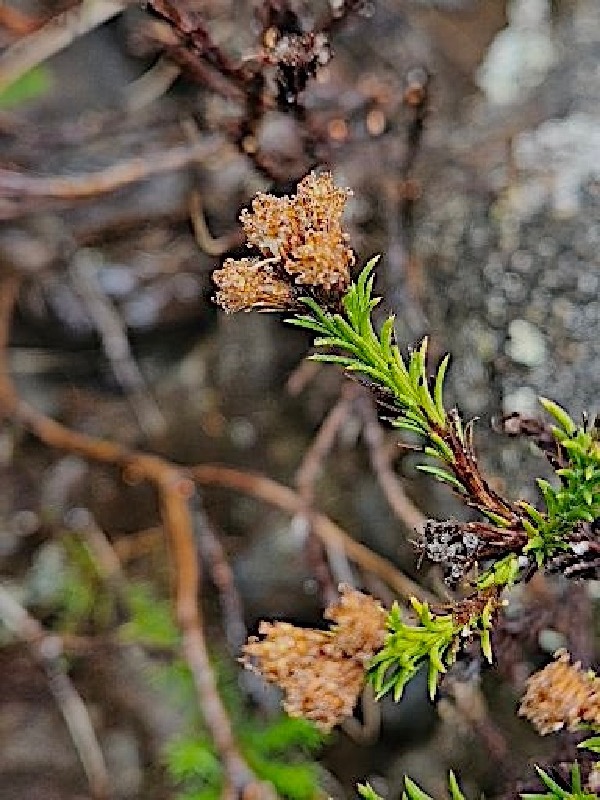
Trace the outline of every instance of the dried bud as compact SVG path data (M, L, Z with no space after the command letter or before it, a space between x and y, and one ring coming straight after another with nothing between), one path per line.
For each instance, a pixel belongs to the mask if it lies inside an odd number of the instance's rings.
M340 587L341 593L340 602L326 609L325 616L336 624L328 631L300 628L284 622L262 623L258 631L264 638L251 637L244 649L243 663L246 667L259 673L268 681L281 687L285 695L284 708L290 716L301 717L311 720L323 731L328 731L352 713L365 679L366 666L377 650L382 647L386 631L385 626L386 612L373 598L347 587Z
M331 51L327 35L323 33L286 33L280 36L276 29L270 28L264 39L265 48L264 53L264 61L276 67L276 79L278 100L281 107L297 104L300 93L305 89L309 79L315 76L319 67L327 64L331 57Z
M417 547L431 562L442 564L445 582L454 587L468 572L476 561L480 540L474 531L470 530L465 523L428 519L423 529Z
M245 258L240 260L227 259L221 269L213 272L213 279L219 290L216 295L216 302L228 313L257 308L268 310L286 310L295 306L294 288L274 274L272 266L264 261Z
M520 715L527 717L542 735L557 731L566 726L570 730L575 730L581 724L589 724L595 727L600 726L600 679L591 672L583 671L580 662L570 665L570 655L566 650L562 649L555 653L556 660L531 676L527 682L527 690L522 700L519 710Z
M442 565L445 582L451 586L456 586L459 582L480 559L492 557L496 559L509 552L519 552L527 542L527 533L517 528L503 528L484 522L435 521L431 519L426 521L420 536L415 543L422 555L431 561Z

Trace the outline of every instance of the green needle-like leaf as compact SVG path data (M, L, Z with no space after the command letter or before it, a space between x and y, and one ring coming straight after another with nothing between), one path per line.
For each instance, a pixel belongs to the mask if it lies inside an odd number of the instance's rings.
M450 473L438 467L430 465L417 465L416 469L424 473L431 474L439 480L449 484L462 493L466 492L465 491L464 487L456 477Z
M409 800L433 800L433 798L422 790L417 784L412 781L409 777L405 776L404 778L405 788L406 795L408 796Z
M453 800L466 800L466 799L459 786L454 772L451 769L449 772L448 781L450 793Z
M566 411L554 402L544 397L539 397L539 402L547 412L551 415L564 431L567 435L571 436L576 432L577 427Z
M447 354L442 360L438 368L435 380L434 391L434 399L437 410L441 418L445 421L446 415L443 403L443 386L447 370L450 360L450 354Z

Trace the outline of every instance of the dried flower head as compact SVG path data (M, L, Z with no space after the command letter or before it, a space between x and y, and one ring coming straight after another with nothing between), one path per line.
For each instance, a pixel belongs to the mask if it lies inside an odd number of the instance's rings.
M227 260L221 269L214 272L214 279L220 290L215 299L227 312L251 308L286 309L294 307L300 285L309 287L325 302L338 299L348 290L350 282L350 270L354 262L354 254L348 246L348 235L342 230L341 217L351 191L335 187L330 173L317 174L312 172L301 181L295 196L278 198L272 195L260 193L253 200L252 211L244 210L240 218L250 246L258 248L264 256L264 260L255 259Z
M290 716L301 717L311 720L323 731L329 731L346 717L351 715L365 680L366 666L384 641L386 612L374 598L342 585L340 601L326 610L325 617L335 623L328 631L300 628L285 622L261 623L259 632L264 638L251 637L244 649L243 663L248 668L259 673L268 681L281 687L285 695L284 708Z
M344 293L350 282L350 269L354 262L354 254L347 245L348 237L341 227L341 216L351 191L335 187L331 174L327 172L318 175L312 172L300 182L295 196L279 198L272 195L260 193L253 200L251 213L246 210L242 212L241 219L249 244L258 247L265 256L279 257L285 272L299 284L321 287L327 291L336 290Z
M484 522L473 522L465 523L452 520L440 521L428 519L415 544L422 555L431 561L442 565L445 582L451 586L456 586L461 579L465 577L476 562L484 558L492 557L496 559L509 552L518 552L527 542L527 534L522 530L497 526Z
M272 26L265 34L263 57L265 62L276 67L275 76L279 105L284 108L297 103L301 92L305 89L309 79L315 76L319 67L325 65L331 59L331 49L327 35L323 32L317 33L309 32L301 34L295 33L282 33Z
M259 308L266 310L284 310L293 307L295 298L293 288L274 274L272 266L264 260L244 258L239 260L227 259L220 270L213 271L213 279L219 290L216 295L216 302L228 313Z
M520 715L527 717L542 735L557 731L566 726L570 730L575 730L582 722L600 727L600 679L593 674L582 669L580 662L571 665L569 653L562 648L554 654L556 660L534 674L528 679L526 692L522 700L519 710Z

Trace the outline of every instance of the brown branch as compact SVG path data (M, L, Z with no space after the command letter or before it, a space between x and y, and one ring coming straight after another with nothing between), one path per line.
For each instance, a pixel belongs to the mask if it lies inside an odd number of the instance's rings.
M0 92L36 66L70 45L77 38L87 33L122 12L127 3L117 0L83 0L80 4L52 18L39 29L17 41L0 56Z
M315 512L312 519L315 533L323 543L342 548L348 557L365 570L375 574L404 598L415 596L422 600L435 601L429 593L405 575L387 560L353 539L337 524L321 513ZM190 473L195 481L202 485L223 486L255 497L292 514L297 514L303 510L304 502L301 496L293 490L267 477L253 473L245 472L224 466L211 464L205 464L191 468Z
M60 637L45 630L38 621L29 614L1 584L0 587L0 618L6 627L21 640L26 642L33 657L45 669L50 690L63 717L87 778L92 796L98 800L106 800L110 796L108 772L86 705L74 686L66 670L63 658L63 643Z
M73 284L99 334L105 354L111 366L115 379L124 391L130 403L140 428L145 435L151 438L163 434L166 429L166 422L160 409L154 398L150 393L143 375L132 353L125 327L117 310L102 288L98 276L98 255L91 250L81 249L75 255L69 268Z
M520 516L515 507L492 488L481 473L475 452L473 440L474 420L467 424L462 433L462 426L456 409L452 409L448 415L449 423L447 429L438 431L451 449L455 459L450 468L466 490L465 502L472 507L484 512L488 510L505 519L509 527L519 527L520 521Z
M147 153L142 157L129 158L99 170L87 173L75 173L69 176L41 176L0 168L0 197L13 198L26 198L56 199L68 201L83 199L114 191L135 182L143 181L154 175L175 171L194 163L214 156L223 145L223 141L216 137L208 137L199 142L189 145L180 145L167 150ZM0 219L3 218L3 207L0 205Z
M45 20L41 20L33 17L14 7L4 2L0 2L0 27L5 29L18 36L23 36L31 33L43 25Z
M17 396L7 370L6 347L8 336L8 321L19 283L17 277L6 277L0 284L0 415L19 422L44 443L50 447L75 453L96 462L114 465L124 470L127 478L133 482L145 480L158 486L162 485L166 475L177 474L181 482L188 483L190 477L200 484L225 486L259 498L292 514L300 513L304 506L301 496L291 489L267 477L218 465L205 464L190 468L179 468L157 456L132 450L112 441L98 439L73 430L45 416ZM325 544L343 548L347 556L366 570L373 572L403 597L417 596L421 599L428 599L428 593L385 559L353 539L339 526L322 513L314 515L315 532Z
M155 552L158 548L164 544L164 536L161 526L155 526L120 536L113 543L113 548L121 563L127 563L135 559Z
M241 797L250 786L260 786L265 800L275 796L268 785L259 784L237 748L230 721L217 689L215 677L209 658L200 615L197 596L199 583L198 559L194 542L193 522L189 502L194 487L190 481L182 478L181 472L173 467L165 467L157 484L159 495L162 521L172 549L177 580L176 593L176 609L177 619L183 635L183 649L186 661L191 670L200 703L202 715L221 758L228 780L235 792L235 797Z
M337 554L321 542L313 529L312 521L314 509L315 485L323 468L323 463L333 448L339 432L350 412L352 397L354 393L354 387L345 385L339 399L326 416L306 451L294 478L294 483L305 504L305 508L300 517L308 529L306 541L306 554L320 589L326 606L332 604L337 598L337 584L348 581L350 571L347 565L342 565L343 576L337 573L336 566L338 561Z
M205 63L200 54L182 43L176 32L170 27L168 23L156 20L147 26L147 31L152 40L164 48L164 57L177 68L180 73L200 85L206 87L230 101L241 104L244 102L244 93L241 88L230 81L215 68Z
M197 529L198 543L202 557L202 561L208 568L212 582L218 591L225 632L231 651L237 656L247 637L247 632L244 618L242 601L236 585L233 571L227 559L223 545L205 511L196 498L194 517Z
M220 73L243 90L247 76L248 70L243 66L234 62L225 53L212 39L201 16L181 3L168 0L149 0L148 5L157 16L166 21L171 27L175 36L180 39L185 48L203 59Z
M191 193L189 201L190 217L196 242L203 252L212 257L220 257L229 250L242 244L245 238L241 229L237 228L217 238L213 237L208 227L202 204L200 193L196 189Z
M161 519L173 556L176 580L176 615L183 637L184 655L191 670L203 715L225 769L229 794L240 798L246 790L265 800L275 797L271 786L258 782L237 748L229 718L218 693L206 646L198 604L199 573L190 503L195 481L201 484L226 486L262 499L291 513L300 513L305 507L304 500L298 493L267 478L213 465L181 468L157 456L135 451L114 442L101 440L73 430L47 417L19 398L11 381L7 361L7 350L11 312L16 302L20 282L16 276L5 276L0 282L0 416L17 421L48 446L76 453L92 460L121 468L129 481L147 481L155 486L159 495ZM384 580L403 596L415 595L429 600L428 594L383 558L354 540L324 515L315 512L313 519L314 531L327 546L343 549L349 557Z

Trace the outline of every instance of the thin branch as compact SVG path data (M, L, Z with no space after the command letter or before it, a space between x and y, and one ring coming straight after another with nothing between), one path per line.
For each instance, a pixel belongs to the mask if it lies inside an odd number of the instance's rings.
M347 384L343 387L341 396L329 412L321 424L309 447L308 447L296 472L294 482L298 491L308 505L313 505L315 493L315 485L323 469L323 463L331 451L341 428L347 420L355 394L355 387Z
M504 734L491 718L488 705L484 694L478 682L474 680L466 680L453 679L445 684L445 691L452 698L457 712L472 729L478 739L483 743L494 763L498 766L501 775L504 772L509 754L509 746Z
M217 137L206 137L202 141L189 145L181 145L169 149L147 153L143 156L123 160L105 168L87 173L75 173L69 176L41 176L0 168L0 197L17 198L28 197L56 199L70 201L83 199L114 191L135 182L143 181L152 176L178 170L196 162L203 161L210 157L214 157L223 144L222 140ZM0 218L2 218L2 207L0 207Z
M315 512L313 516L314 533L326 544L343 548L346 555L363 569L372 572L394 589L401 596L407 598L412 596L435 603L436 598L404 574L387 560L352 538L337 524L321 513ZM300 513L304 507L304 502L301 496L292 489L264 476L219 465L205 464L191 468L190 473L195 481L202 485L223 486L255 497L292 514Z
M16 301L19 284L18 278L7 276L0 283L0 415L18 421L47 445L77 453L93 460L122 468L130 482L145 480L156 486L159 497L161 518L174 560L176 583L176 612L183 639L184 656L192 672L203 715L225 769L228 783L236 797L252 785L266 799L274 796L270 788L258 782L237 748L229 719L218 693L206 646L198 604L199 573L190 502L194 492L194 483L225 486L255 496L295 515L305 509L305 502L300 494L267 478L215 465L203 465L190 468L181 468L157 456L134 451L114 442L100 440L72 430L40 413L19 398L10 379L7 362L7 349L10 315ZM401 595L429 599L429 594L380 556L354 540L326 516L315 512L312 521L315 533L324 544L344 551L349 558L384 580Z
M17 602L7 589L0 585L0 619L11 632L27 644L34 658L45 669L50 690L63 717L87 778L92 796L98 800L105 800L110 796L108 772L86 705L74 686L67 672L63 658L63 643L60 637L50 633Z
M213 41L203 18L199 13L181 3L170 0L148 0L148 5L157 16L168 23L174 39L182 45L180 49L201 60L238 88L242 97L250 74L247 64L234 62L217 43Z
M238 750L234 737L231 723L218 692L214 673L209 658L197 600L199 581L198 559L194 539L193 522L189 501L194 489L190 481L183 479L177 468L171 467L164 470L157 484L159 495L162 521L172 549L177 580L176 593L176 614L183 638L183 649L186 661L191 671L198 696L203 718L221 758L227 778L235 791L235 797L241 797L251 787L259 788L261 798L275 798L270 786L258 782Z
M40 28L19 40L5 51L0 57L0 92L23 75L55 54L69 46L76 39L121 13L127 4L118 0L83 0L80 4L52 18Z
M131 450L113 442L100 440L72 430L45 416L20 399L16 392L8 371L7 356L10 316L17 298L19 279L9 276L0 281L0 415L19 422L47 445L79 454L97 462L111 464L124 470L126 478L132 481L147 481L155 486L158 493L162 524L173 555L176 581L176 616L182 634L184 655L192 673L203 716L221 758L228 782L239 797L246 791L259 791L257 795L266 800L274 797L270 787L257 780L237 748L229 718L217 690L215 677L209 659L198 604L199 573L190 503L195 488L187 471L159 457Z
M172 63L165 57L160 57L158 61L138 78L130 83L127 87L127 109L135 114L161 97L168 91L180 75L181 71L177 65Z
M287 378L285 386L287 392L293 397L295 397L302 393L309 384L314 381L321 371L323 366L320 362L311 361L303 357L302 359L292 371Z
M123 572L118 554L106 535L89 510L85 508L76 508L69 511L66 521L68 526L79 533L85 541L93 557L99 573L108 584L113 586L118 594L124 595L125 576Z
M220 603L226 637L231 651L238 657L242 645L248 637L244 617L242 601L236 585L233 571L228 561L222 543L197 496L194 511L194 520L196 524L198 543L203 562L210 572L211 579L219 594Z
M200 193L196 189L191 193L189 202L190 216L196 242L203 252L212 257L219 257L234 247L242 244L245 238L241 230L238 228L217 238L213 237L208 227L202 204Z
M387 449L384 435L378 420L376 411L370 398L365 394L360 400L358 406L364 422L363 433L365 441L368 447L372 467L381 488L394 514L409 531L422 532L426 518L422 513L413 503L407 495L400 481L392 468L390 453Z
M164 535L161 526L154 526L123 535L117 538L112 544L114 550L120 562L125 564L136 559L156 552L158 548L164 546Z
M198 189L194 189L190 194L189 203L189 213L196 242L202 251L211 257L219 257L232 248L243 244L245 236L240 226L236 226L233 230L217 238L213 237L209 229L203 206L202 197ZM190 144L198 143L203 136L194 117L187 117L182 120L181 126ZM200 173L200 169L196 169L196 173Z
M124 326L116 309L102 288L97 274L98 258L94 251L82 249L75 254L69 269L76 290L80 297L100 336L104 352L111 365L115 378L126 394L141 429L146 436L153 437L163 434L166 429L166 422L160 409L147 387L145 379L133 356Z
M336 552L319 540L313 529L312 521L314 511L315 485L323 468L323 463L333 448L339 432L348 417L355 388L346 384L342 390L342 394L323 421L306 452L296 472L294 482L305 504L305 508L301 515L307 528L306 550L308 559L321 590L326 607L337 599L336 585L341 582L348 582L349 567L342 563L343 578L334 568L339 558L339 546Z

